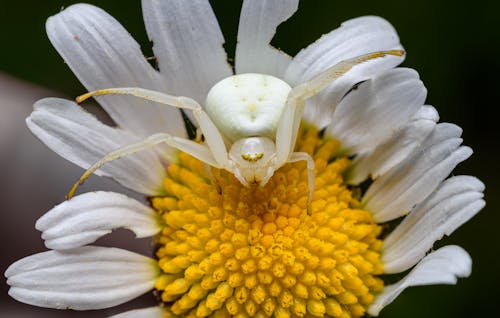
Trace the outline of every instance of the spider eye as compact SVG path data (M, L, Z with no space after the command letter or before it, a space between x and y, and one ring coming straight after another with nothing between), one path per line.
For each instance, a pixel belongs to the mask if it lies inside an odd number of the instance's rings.
M269 75L248 73L249 74L240 74L226 78L214 85L208 94L205 107L207 113L223 135L232 142L236 141L243 138L254 136L267 137L273 139L275 138L277 124L279 120L291 88L287 83L275 77Z
M251 162L255 162L261 159L264 155L264 153L260 152L262 153L246 153L241 155L242 158L247 161Z
M259 165L264 164L269 160L270 156L275 153L276 149L273 140L266 137L250 137L248 138L243 138L235 142L232 146L230 150L230 156L238 163L243 166L248 166L252 163L259 162Z

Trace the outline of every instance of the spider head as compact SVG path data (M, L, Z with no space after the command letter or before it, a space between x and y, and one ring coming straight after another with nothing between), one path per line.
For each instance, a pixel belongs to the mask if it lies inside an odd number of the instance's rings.
M230 160L233 166L232 169L234 174L243 185L256 184L263 186L266 184L276 169L274 161L276 150L274 141L266 137L251 137L241 139L232 144L229 154Z

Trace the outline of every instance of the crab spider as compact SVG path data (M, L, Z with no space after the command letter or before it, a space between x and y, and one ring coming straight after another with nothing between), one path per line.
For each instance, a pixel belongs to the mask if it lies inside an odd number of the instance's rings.
M307 202L311 202L314 189L314 161L308 153L293 151L306 99L315 95L358 64L388 55L401 56L405 54L401 49L370 53L340 62L306 82L291 88L287 83L273 76L261 74L240 74L223 79L214 86L207 95L205 110L193 99L186 97L179 97L141 88L113 88L97 90L77 97L76 101L80 103L93 96L116 94L130 95L179 108L191 110L205 139L205 144L163 133L154 134L137 143L124 146L107 154L88 169L74 185L67 195L68 200L73 196L77 188L81 184L94 172L109 162L154 146L161 143L165 143L172 147L189 154L212 167L229 171L245 186L252 184L266 185L277 169L290 162L307 161L309 194Z

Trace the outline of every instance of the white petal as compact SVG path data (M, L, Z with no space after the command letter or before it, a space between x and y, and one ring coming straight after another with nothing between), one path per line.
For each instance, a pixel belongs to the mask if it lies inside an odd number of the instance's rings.
M325 133L341 141L342 147L352 153L364 153L368 152L379 144L394 136L411 118L424 103L426 95L426 89L418 77L418 73L411 69L403 68L397 68L385 72L361 84L358 88L347 95L341 102L334 113L331 124Z
M203 104L209 90L215 83L224 78L232 75L232 71L227 62L226 54L223 48L224 38L208 0L165 0L161 1L143 0L142 3L145 22L149 37L154 43L153 50L158 60L161 74L166 79L166 91L171 94L186 96L194 99Z
M147 308L128 311L123 313L111 316L108 318L164 318L163 313L163 312L160 307L156 306L155 307L151 307Z
M260 73L267 74L282 78L285 71L291 60L289 56L283 52L271 46L271 41L279 24L285 21L297 10L299 0L284 0L280 1L270 0L245 0L242 7L239 24L238 33L238 41L236 49L235 64L236 73Z
M484 184L476 178L469 176L455 176L442 183L438 190L422 203L416 206L394 231L384 239L383 254L384 272L389 273L401 272L411 267L420 260L431 247L435 241L441 239L444 234L449 235L457 228L474 216L485 204L483 198Z
M412 119L401 131L385 142L377 147L374 151L365 155L357 156L353 162L353 165L348 174L345 181L350 184L359 184L370 176L375 179L384 174L389 170L400 163L419 149L423 142L433 130L439 118L437 111L431 106L423 105Z
M89 91L99 89L114 87L138 87L159 90L165 90L165 84L159 74L148 63L142 53L139 46L126 30L115 19L99 8L86 4L77 4L71 6L47 20L46 28L49 39L76 76ZM118 125L143 137L158 132L165 132L184 137L186 133L180 112L176 109L138 99L134 97L113 95L98 97L99 102Z
M438 187L441 182L447 177L457 164L465 160L472 154L472 150L466 146L459 147L463 140L459 137L462 130L456 125L443 123L436 125L434 130L424 143L419 151L374 181L364 196L362 202L365 208L371 211L376 222L385 222L401 216L409 212L412 207L421 202Z
M92 192L77 196L56 206L41 217L36 223L36 227L42 234L45 244L48 248L61 250L79 247L90 243L118 228L126 228L134 232L137 237L148 237L157 234L161 229L160 224L155 211L135 200L121 194L110 192Z
M381 294L377 295L374 302L368 309L369 315L377 316L382 309L389 304L407 287L424 285L445 284L456 284L458 277L467 277L470 275L472 263L471 259L467 252L458 246L445 246L436 251L429 254L405 277L395 284L386 286Z
M101 123L92 115L71 101L55 98L46 98L35 103L33 112L27 119L27 125L32 132L53 151L68 160L86 169L109 152L127 144L136 142L140 139L121 130L109 127ZM107 164L95 173L99 175L110 176L123 185L136 191L150 195L160 194L161 185L165 175L165 170L155 152L151 150L145 150L139 153L125 157Z
M6 271L7 282L10 286L9 295L19 301L36 306L49 308L83 310L107 308L126 302L152 289L158 274L158 269L155 261L147 257L121 249L87 246L67 251L49 251L37 254L21 259L10 266Z
M317 41L298 53L291 62L285 74L285 80L293 86L306 81L330 67L344 60L376 51L396 49L402 49L396 32L390 23L380 17L368 16L346 21L337 29L322 37ZM321 129L332 121L331 115L337 105L346 93L356 84L369 78L376 73L395 67L403 61L403 57L387 56L386 57L373 60L355 67L350 71L321 93L307 101L304 117L307 121L314 123Z

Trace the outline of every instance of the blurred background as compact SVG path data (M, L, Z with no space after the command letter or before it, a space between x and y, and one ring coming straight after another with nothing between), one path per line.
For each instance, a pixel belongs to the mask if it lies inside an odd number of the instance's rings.
M347 19L363 15L380 15L389 20L395 27L407 52L407 58L403 65L417 70L429 90L427 102L439 110L442 121L456 123L464 129L464 143L472 147L476 153L453 172L478 176L486 185L486 208L451 236L440 241L436 245L457 244L465 248L473 257L473 270L471 278L459 280L457 286L416 287L407 290L391 305L382 311L381 317L450 317L493 316L500 309L498 303L500 279L500 240L497 235L500 218L496 211L499 203L500 175L499 169L500 135L497 112L500 94L498 77L500 73L500 2L494 0L458 1L355 1L311 0L302 2L297 13L279 28L273 44L292 55ZM51 152L35 139L25 127L24 120L31 111L33 102L41 97L58 96L73 98L85 91L46 38L44 27L46 18L77 1L62 0L42 1L14 1L0 0L0 228L0 273L4 272L8 265L22 257L45 250L39 234L34 228L35 220L49 209L63 200L66 192L82 171ZM6 283L0 282L0 317L104 317L131 308L153 304L153 297L148 295L123 306L95 312L71 312L37 308L16 302L8 297ZM120 21L141 45L146 56L152 56L151 46L144 29L139 1L101 1L87 1L103 8ZM226 38L226 49L233 55L241 1L211 0ZM148 240L134 240L132 234L126 231L118 231L98 242L102 245L124 246L145 254L150 253ZM93 177L81 190L111 189L120 190L113 182ZM92 111L107 120L96 106Z

